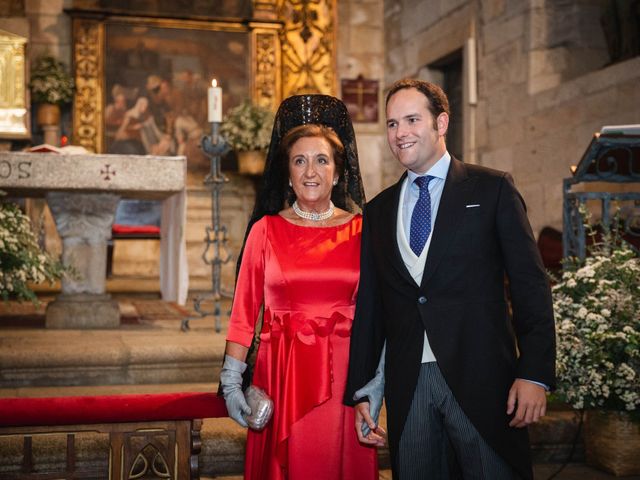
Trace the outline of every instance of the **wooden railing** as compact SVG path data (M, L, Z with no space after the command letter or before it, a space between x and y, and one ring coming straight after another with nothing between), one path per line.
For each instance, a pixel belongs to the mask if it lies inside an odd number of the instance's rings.
M198 454L201 448L200 430L203 418L216 418L228 416L223 399L212 393L180 393L176 394L158 394L33 398L0 398L0 439L7 437L22 437L22 461L19 470L0 472L0 477L6 480L90 479L131 480L139 478L150 478L188 480L199 478ZM108 457L108 473L89 466L79 465L77 461L76 442L78 434L92 432L108 435L109 448ZM66 436L66 461L63 467L54 471L35 467L33 441L34 437L57 435Z

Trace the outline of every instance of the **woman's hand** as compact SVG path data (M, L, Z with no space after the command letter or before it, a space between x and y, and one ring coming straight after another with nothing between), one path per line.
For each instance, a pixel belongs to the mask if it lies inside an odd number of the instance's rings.
M227 409L229 416L239 424L244 427L248 426L244 417L251 414L251 409L246 402L242 390L242 373L247 369L247 364L229 355L225 355L225 359L220 376L220 382Z

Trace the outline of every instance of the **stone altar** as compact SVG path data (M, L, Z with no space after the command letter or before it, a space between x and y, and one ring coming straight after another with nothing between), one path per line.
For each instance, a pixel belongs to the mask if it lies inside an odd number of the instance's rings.
M186 205L186 158L130 155L92 154L69 155L54 153L0 152L0 189L14 196L46 197L63 244L62 261L78 273L62 280L62 293L47 307L46 322L47 328L115 328L119 326L119 313L117 305L105 291L106 263L106 250L117 205L121 197L141 199L162 199L160 278L162 296L164 300L185 304L188 288L185 235Z

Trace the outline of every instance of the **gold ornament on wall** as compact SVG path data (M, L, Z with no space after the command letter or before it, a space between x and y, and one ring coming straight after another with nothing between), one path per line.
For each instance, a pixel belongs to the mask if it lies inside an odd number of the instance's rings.
M26 105L25 78L25 46L28 39L0 30L0 138L24 138L29 136L28 120Z
M253 31L253 44L252 48L256 59L253 63L252 81L253 87L253 97L256 104L274 111L277 109L282 98L281 93L282 89L280 72L281 66L280 45L277 30L258 29Z
M283 98L296 94L317 93L335 95L336 90L335 69L335 43L336 7L335 0L279 0L278 10L280 19L285 23L280 35L282 47L282 60Z
M86 19L74 19L73 28L76 95L75 99L73 121L74 143L81 145L90 151L99 153L104 151L103 123L102 117L103 105L103 79L104 65L103 61L104 29L104 24L100 22Z

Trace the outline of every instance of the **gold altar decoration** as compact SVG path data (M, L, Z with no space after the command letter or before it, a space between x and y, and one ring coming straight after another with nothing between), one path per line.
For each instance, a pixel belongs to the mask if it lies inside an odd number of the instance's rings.
M103 121L103 100L104 96L103 87L104 57L104 24L100 21L76 18L73 22L73 35L76 95L74 104L73 121L73 133L74 143L81 145L91 152L100 153L104 151Z
M254 55L252 65L252 98L257 105L276 111L282 99L281 70L281 54L280 41L277 29L255 28L252 33L252 51Z
M253 15L255 19L262 20L277 20L277 0L253 0Z
M280 35L282 47L282 62L283 98L296 94L317 93L335 95L336 89L336 60L335 56L336 44L336 0L279 0L278 10L279 18L285 23Z
M30 136L28 125L28 120L25 84L25 47L27 39L11 33L0 30L0 138L25 138Z
M253 19L245 23L234 21L179 20L166 18L133 16L124 16L103 11L99 15L89 9L84 12L80 2L73 3L77 7L68 11L73 20L73 56L77 91L73 109L73 142L95 152L104 152L106 148L104 120L104 112L108 94L105 90L105 51L106 25L113 22L155 26L169 28L198 29L218 31L246 31L250 36L250 85L252 102L275 111L282 99L294 94L313 93L336 94L336 0L253 0Z

